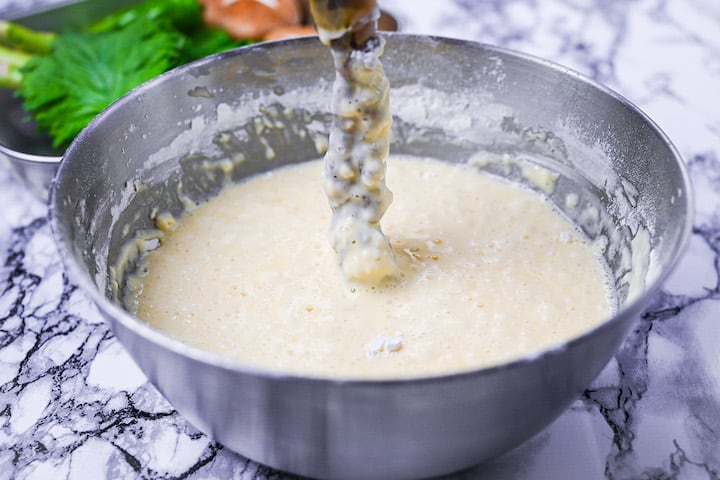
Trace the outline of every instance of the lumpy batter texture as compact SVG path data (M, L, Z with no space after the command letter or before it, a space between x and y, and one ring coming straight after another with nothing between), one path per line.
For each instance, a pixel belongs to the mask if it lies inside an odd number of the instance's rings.
M325 159L325 189L333 213L330 228L330 243L338 254L342 271L349 280L373 283L397 277L398 270L392 249L382 231L380 221L392 201L392 194L385 184L386 160L389 150L389 133L391 122L389 106L389 84L380 62L385 40L376 34L376 24L379 13L377 9L360 19L343 34L334 39L320 28L320 35L330 47L336 71L333 93L333 108L334 118L329 138L329 146ZM351 19L354 13L348 12Z
M162 246L147 257L149 270L139 300L138 316L153 326L185 342L261 368L309 376L376 379L414 377L464 371L510 361L560 343L592 328L613 313L614 301L604 267L593 249L573 226L537 194L481 174L469 167L407 157L391 157L387 174L396 199L384 218L385 230L400 268L400 281L376 286L347 283L337 268L334 252L327 246L326 227L330 215L321 185L322 165L319 161L290 166L258 176L231 188L184 216L176 230L162 239Z

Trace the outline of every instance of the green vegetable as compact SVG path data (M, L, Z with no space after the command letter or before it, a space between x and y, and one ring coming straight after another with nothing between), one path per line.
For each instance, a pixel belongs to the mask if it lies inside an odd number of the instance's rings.
M32 57L26 53L9 49L0 45L0 73L0 87L13 88L17 89L21 86L22 78L21 69Z
M201 57L248 43L234 41L227 33L205 27L202 22L202 9L197 0L147 0L140 4L104 18L86 31L58 34L34 31L10 22L0 21L0 87L8 87L16 89L26 109L36 121L40 130L49 132L56 148L67 145L94 117L114 101L138 85L170 69Z
M203 27L202 18L202 7L198 0L148 0L138 5L121 10L104 18L90 27L91 31L107 31L121 29L140 18L150 20L166 22L181 32L188 32Z
M39 126L53 137L55 147L69 143L96 115L118 98L133 88L175 66L179 57L182 38L176 31L163 29L156 23L146 19L138 19L121 30L111 32L67 33L57 38L52 45L53 55L32 57L22 69L23 80L19 92L24 101L24 107L32 113Z
M50 52L50 46L55 37L54 33L46 32L37 32L20 25L5 21L0 20L0 43L8 47L17 47L29 53L41 53L46 54Z
M180 60L181 64L215 53L251 43L251 41L236 41L226 32L222 30L205 26L202 20L202 7L198 0L147 0L137 6L127 8L102 19L91 27L91 31L109 31L122 29L136 20L144 18L149 20L168 23L172 28L181 32L185 38L181 47Z

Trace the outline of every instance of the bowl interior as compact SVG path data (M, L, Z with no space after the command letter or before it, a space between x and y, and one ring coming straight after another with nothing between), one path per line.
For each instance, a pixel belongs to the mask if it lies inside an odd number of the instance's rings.
M524 56L473 44L416 37L390 36L383 63L392 84L393 152L428 156L455 163L466 163L545 193L592 241L604 243L604 257L612 272L621 303L637 298L670 267L687 230L688 188L682 164L671 145L643 114L610 92L558 67ZM159 78L115 104L73 146L68 164L60 174L54 202L62 230L79 263L110 300L121 302L125 275L134 268L127 240L147 237L160 210L180 215L190 203L199 203L217 194L224 185L284 164L319 158L324 152L331 117L328 112L332 72L327 53L317 41L310 39L285 43L261 45L242 51L216 56Z

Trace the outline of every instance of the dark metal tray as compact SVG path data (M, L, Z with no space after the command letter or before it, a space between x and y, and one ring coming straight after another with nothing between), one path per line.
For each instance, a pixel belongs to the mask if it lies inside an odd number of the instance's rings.
M28 114L23 108L20 100L15 96L14 91L6 88L0 88L0 159L5 157L19 178L31 190L43 199L47 198L48 189L63 155L63 151L53 148L51 140L47 135L38 133L35 123L27 120ZM142 0L126 0L122 3L112 0L79 0L49 6L45 5L25 6L4 12L1 18L11 20L35 29L59 32L64 30L84 27L117 10L139 3Z

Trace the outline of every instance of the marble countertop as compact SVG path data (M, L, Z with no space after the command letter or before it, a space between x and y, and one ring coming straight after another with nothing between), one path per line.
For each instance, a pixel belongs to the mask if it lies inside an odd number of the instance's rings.
M380 3L399 18L403 31L454 37L501 45L550 59L584 73L618 91L650 115L671 138L687 162L696 193L696 215L689 250L679 266L641 318L635 330L589 389L551 426L504 457L451 478L516 479L720 479L720 471L720 237L720 3L716 0L385 0ZM292 478L240 457L196 430L148 383L84 295L68 282L49 230L46 205L14 180L8 164L0 158L0 367L0 479L91 478L234 478L243 479ZM27 6L27 0L0 0L0 19L10 9Z

